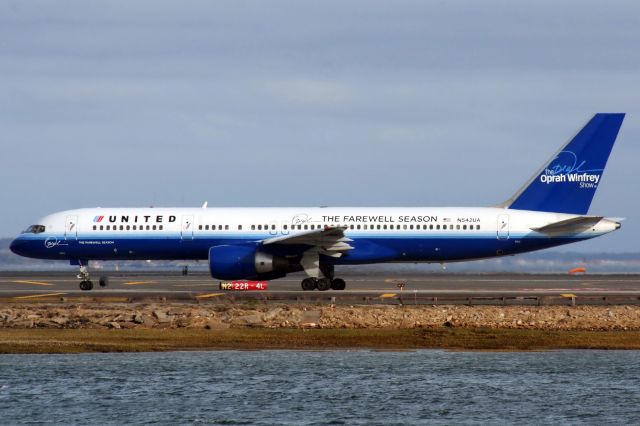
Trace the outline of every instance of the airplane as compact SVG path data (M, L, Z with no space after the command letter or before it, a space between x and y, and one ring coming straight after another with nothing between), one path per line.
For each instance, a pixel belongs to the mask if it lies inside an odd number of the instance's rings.
M587 214L625 115L621 113L598 113L548 160L510 199L496 206L465 208L394 207L239 208L208 208L207 202L200 208L88 208L64 211L45 216L20 234L9 247L17 255L42 259L63 259L79 267L80 290L92 290L88 265L90 260L207 260L212 278L220 280L272 280L303 270L307 275L301 282L302 290L345 290L346 282L335 275L335 266L392 262L416 262L444 263L513 255L590 239L619 229L621 219ZM105 287L109 277L100 277L99 284Z

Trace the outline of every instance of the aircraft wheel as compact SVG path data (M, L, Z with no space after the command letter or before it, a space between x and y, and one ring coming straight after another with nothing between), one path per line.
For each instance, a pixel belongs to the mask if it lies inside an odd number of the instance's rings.
M334 290L344 290L346 287L346 283L343 279L337 278L331 281L331 288Z
M317 286L318 290L323 291L329 290L331 287L331 280L327 278L322 278L317 281Z
M303 279L301 283L302 290L307 291L312 291L315 289L316 285L316 279L311 277L310 277Z
M92 290L93 286L93 284L91 281L87 280L80 282L79 286L81 290L86 291Z
M109 283L109 278L106 276L101 276L99 280L99 283L100 287L107 287Z

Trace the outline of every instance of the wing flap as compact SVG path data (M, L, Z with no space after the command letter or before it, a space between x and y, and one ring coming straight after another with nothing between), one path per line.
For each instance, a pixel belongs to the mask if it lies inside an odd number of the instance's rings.
M325 227L324 229L320 229L299 233L277 237L266 239L261 242L265 245L276 244L299 245L306 245L317 248L319 253L328 255L334 257L339 257L342 253L354 249L349 243L353 241L345 236L344 232L347 227Z

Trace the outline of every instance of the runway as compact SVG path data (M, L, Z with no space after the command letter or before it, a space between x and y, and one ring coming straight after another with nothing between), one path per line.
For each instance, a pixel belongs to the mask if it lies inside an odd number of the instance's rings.
M74 272L0 272L0 300L4 302L80 301L106 302L149 301L181 301L223 303L235 303L244 301L279 302L303 302L353 304L514 304L532 305L553 304L640 304L640 275L585 275L581 276L512 274L462 274L444 273L412 275L366 276L361 274L341 275L348 283L345 291L302 291L299 284L303 276L298 274L270 282L267 291L221 291L218 282L205 273L190 273L187 277L175 272L109 273L109 286L105 288L98 287L98 275L93 276L94 290L80 291Z

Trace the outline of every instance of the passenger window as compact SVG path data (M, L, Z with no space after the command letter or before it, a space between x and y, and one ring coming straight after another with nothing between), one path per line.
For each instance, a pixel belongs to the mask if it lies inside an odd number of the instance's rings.
M304 230L307 230L308 229L308 225L305 224L304 226Z
M361 225L358 224L357 227L358 231L359 230L361 229Z
M154 230L156 230L156 225L153 225L152 228Z
M110 225L106 225L106 230L110 230Z
M480 225L476 225L476 230L480 230Z
M463 230L466 230L467 229L467 225L463 225Z
M407 230L405 229L407 229L407 225L405 225L407 224L403 225L403 229Z
M126 230L130 230L130 225L126 225Z
M429 226L429 230L433 230L434 228L433 224L430 224Z
M98 228L97 227L96 225L93 225L93 229L94 231Z
M218 230L223 230L223 225L218 225Z
M242 225L238 225L238 230L242 230Z
M440 230L440 225L438 225L440 224L436 225L436 230Z
M379 230L381 229L381 225L379 223L377 226L378 231Z
M159 225L159 230L163 230L163 225Z
M285 230L289 229L288 228L286 224L284 225L283 226L284 231Z
M137 226L135 225L133 225L133 230L136 230L137 228Z
M262 225L258 225L258 230L262 230Z
M229 230L229 225L225 225L225 230Z
M363 229L366 230L367 230L367 224L365 224L364 226L363 224Z
M456 225L456 229L459 230L460 230L460 225L458 225L460 224Z
M251 225L251 230L255 230L256 228L256 226L255 225Z
M150 225L146 225L146 230L150 230Z
M387 229L387 225L385 225L387 224L383 225L383 229L386 230Z
M354 229L354 225L352 223L350 226L351 231L352 230Z
M298 225L297 228L299 230L303 229L302 228L302 225Z
M104 226L102 225L100 225L100 229L101 231L104 230Z
M201 230L203 229L203 226L201 225L199 225L198 229Z

